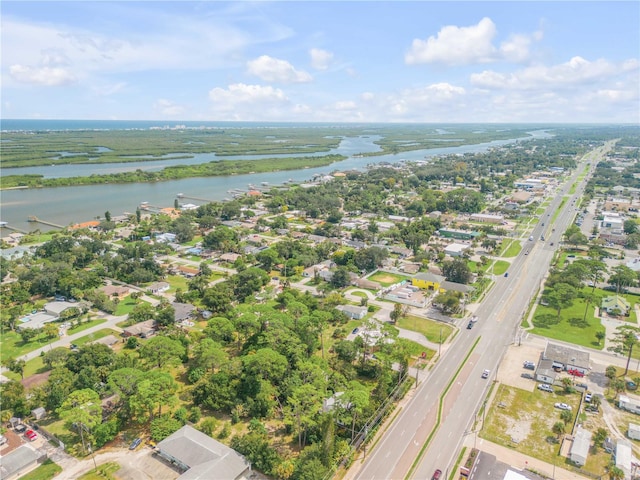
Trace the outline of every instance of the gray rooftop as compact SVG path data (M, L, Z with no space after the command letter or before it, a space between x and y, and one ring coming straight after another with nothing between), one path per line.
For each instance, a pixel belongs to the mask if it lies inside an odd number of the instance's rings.
M10 477L34 462L40 457L39 453L31 447L27 445L22 445L15 450L1 457L0 466L0 478L8 478Z
M551 343L548 343L542 358L549 359L563 363L565 365L570 365L579 366L585 368L589 368L589 363L590 357L588 352L579 350L565 346Z
M157 449L163 453L178 460L190 469L180 476L180 480L208 480L212 479L221 480L234 480L240 478L244 472L248 470L249 466L244 457L234 450L190 426L186 425L156 445Z

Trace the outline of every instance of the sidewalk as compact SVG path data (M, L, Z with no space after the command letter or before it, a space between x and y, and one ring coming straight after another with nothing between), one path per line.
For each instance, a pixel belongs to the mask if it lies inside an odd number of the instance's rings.
M493 443L478 437L476 444L476 448L483 452L493 455L500 461L509 465L515 469L523 470L526 469L532 470L551 478L566 480L590 480L589 478L576 473L528 456L524 454L502 446ZM469 448L473 448L473 436L468 435L464 445Z

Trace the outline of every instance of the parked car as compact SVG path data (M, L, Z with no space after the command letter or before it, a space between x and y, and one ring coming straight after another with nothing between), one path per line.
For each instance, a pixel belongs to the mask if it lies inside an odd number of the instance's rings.
M535 370L535 363L531 361L525 361L523 364L523 368L531 370Z
M584 399L586 403L590 403L592 399L592 394L590 393L588 393L586 394Z
M571 375L582 378L583 376L584 378L584 373L579 370L575 369L569 369L568 372Z
M571 411L572 409L573 408L569 405L565 403L556 403L554 404L555 408L558 408L562 410L566 410Z
M19 424L15 426L14 429L15 432L20 433L24 432L27 428L24 424Z
M131 450L135 450L140 444L142 440L141 438L136 438L131 444L129 448Z
M626 382L626 388L629 390L636 390L637 388L637 384L634 382L630 380L629 380L627 381Z
M527 373L523 373L522 372L521 377L527 379L534 380L534 376L531 374Z
M37 433L30 429L26 431L24 435L27 438L31 441L35 441L36 440L38 436Z
M431 480L438 480L441 478L442 472L440 469L436 469L438 470L435 470L431 478Z
M554 391L551 385L545 384L539 384L537 388L540 390L553 393Z
M490 373L490 370L486 369L485 369L482 374L481 377L484 379L488 378Z
M574 386L577 388L581 388L585 390L585 392L588 388L587 384L583 383L578 383Z
M359 332L359 328L357 327L352 330L352 334L357 334Z

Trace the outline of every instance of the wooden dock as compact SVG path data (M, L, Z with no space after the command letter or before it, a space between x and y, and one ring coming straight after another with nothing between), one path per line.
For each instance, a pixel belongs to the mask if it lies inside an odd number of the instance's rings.
M5 222L0 222L0 228L5 228L5 229L14 231L25 234L28 234L28 232L24 230L12 226Z
M199 201L207 203L213 203L216 201L212 200L193 196L189 196L182 193L180 193L176 195L177 198L182 199L187 199Z
M29 216L27 221L34 223L39 223L50 226L56 228L62 229L66 228L65 226L46 221L38 218L39 217L33 216Z

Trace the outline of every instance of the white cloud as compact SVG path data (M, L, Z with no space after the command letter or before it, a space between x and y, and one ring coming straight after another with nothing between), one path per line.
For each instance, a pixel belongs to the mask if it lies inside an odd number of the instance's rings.
M333 53L322 49L312 48L309 53L310 53L312 67L317 70L328 70L329 66L333 59Z
M311 75L304 71L297 70L287 61L271 57L267 55L263 55L253 60L247 62L247 68L249 73L269 82L298 83L303 83L312 81Z
M485 17L476 25L467 27L445 26L438 32L437 37L431 36L426 40L414 39L411 49L405 56L405 62L409 64L430 63L441 63L449 65L459 65L489 62L494 58L496 50L492 43L493 38L496 33L496 27L492 20Z
M521 33L513 34L497 48L492 42L497 33L496 25L490 18L484 17L478 24L466 27L446 26L439 31L436 37L431 36L426 40L414 39L410 50L405 56L405 64L439 63L452 66L494 62L502 60L519 63L529 61L531 54L530 49L533 42L543 40L543 31L539 30L530 35Z
M209 93L209 98L211 102L211 109L217 119L231 119L239 121L246 120L275 120L286 118L291 112L291 103L282 90L270 86L252 85L239 83L230 85L226 88L215 87Z
M158 99L154 104L154 109L162 114L162 116L167 116L174 117L182 115L185 113L185 109L183 106L166 99Z
M531 90L555 88L571 88L577 85L602 81L609 81L612 76L638 69L638 61L628 61L618 66L603 59L591 62L577 55L565 63L552 66L536 65L508 74L486 70L480 73L471 74L470 80L473 85L481 88L496 89Z
M59 86L70 85L76 83L77 79L73 73L62 67L36 67L16 64L11 66L9 70L10 76L19 82L44 86Z

